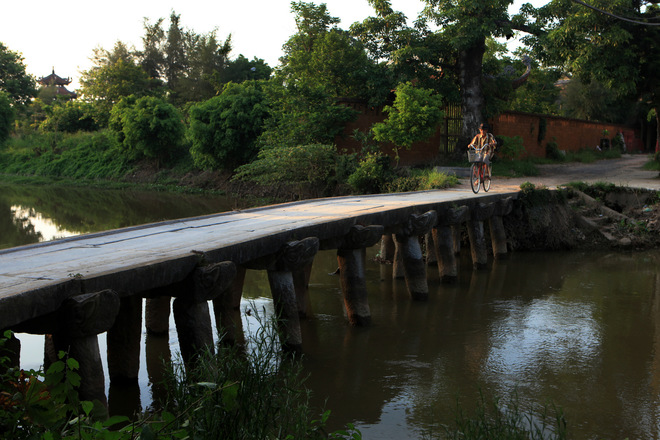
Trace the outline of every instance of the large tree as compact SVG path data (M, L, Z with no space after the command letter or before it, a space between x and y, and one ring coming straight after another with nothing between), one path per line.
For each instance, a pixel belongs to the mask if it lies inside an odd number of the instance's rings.
M0 41L0 92L5 92L11 101L18 104L26 104L37 95L36 83L35 78L26 73L26 69L23 58L20 54L9 49Z
M655 136L646 136L649 150L660 138L660 119L658 115L660 104L660 83L657 79L660 68L660 23L658 19L660 12L657 0L614 0L585 2L580 0L554 0L539 9L528 9L528 14L536 20L536 25L545 31L534 37L528 37L527 41L547 64L557 65L573 75L576 80L585 85L600 84L617 93L620 98L628 97L630 101L637 103L637 110L642 118L654 118Z
M495 37L512 37L514 29L530 32L532 28L523 23L520 16L510 17L507 11L513 0L423 0L425 8L413 27L408 26L404 14L392 10L390 0L368 0L376 12L376 16L354 25L351 31L367 41L366 45L374 56L387 59L397 71L400 79L408 80L412 77L439 90L444 97L452 98L451 88L458 88L463 116L462 130L456 153L461 155L472 137L478 130L479 124L485 121L487 114L483 86L484 71L483 66L488 39Z

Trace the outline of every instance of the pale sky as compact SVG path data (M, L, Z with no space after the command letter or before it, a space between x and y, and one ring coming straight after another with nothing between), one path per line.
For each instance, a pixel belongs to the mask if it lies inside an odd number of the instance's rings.
M291 0L117 0L110 2L71 0L60 2L40 0L0 0L0 41L11 50L22 55L28 73L38 78L50 74L53 69L60 76L74 80L68 89L76 90L81 71L91 68L90 58L96 46L110 50L119 39L130 47L142 48L141 38L144 34L143 20L146 16L152 24L159 18L165 18L164 29L169 25L169 17L172 11L180 15L180 25L201 35L217 28L217 38L223 42L231 33L233 50L230 55L232 59L242 54L249 59L262 58L272 67L276 67L282 52L282 46L295 31L294 17L290 10ZM340 28L347 29L353 23L374 14L367 0L313 0L317 4L325 3L331 16L340 18ZM423 6L420 0L391 0L393 9L404 12L412 23ZM545 4L549 0L530 0L534 4ZM514 4L514 11L525 1L517 0Z

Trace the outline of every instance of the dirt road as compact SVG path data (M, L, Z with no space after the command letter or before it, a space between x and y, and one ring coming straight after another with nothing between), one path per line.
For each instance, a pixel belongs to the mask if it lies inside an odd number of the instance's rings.
M619 159L602 160L589 164L576 163L543 165L538 166L541 172L539 176L518 178L510 178L494 176L492 182L491 192L500 192L518 190L523 182L530 182L538 186L543 184L550 189L571 182L585 182L589 183L602 182L608 182L620 186L660 190L660 172L644 170L643 166L652 158L648 155L624 155ZM469 188L469 179L464 177L461 181L461 187Z

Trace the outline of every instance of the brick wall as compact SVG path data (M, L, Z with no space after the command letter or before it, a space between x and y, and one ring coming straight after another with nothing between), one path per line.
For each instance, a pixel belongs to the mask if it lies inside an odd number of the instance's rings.
M594 149L599 145L605 129L609 132L607 137L611 139L619 132L623 132L628 152L643 151L643 146L638 131L628 126L587 121L544 115L515 112L505 112L489 121L495 136L522 137L526 156L545 157L546 144L551 141L557 142L559 150L576 151L586 148ZM356 129L365 132L375 123L383 121L387 116L380 107L368 107L363 101L347 100L342 103L360 111L357 120L347 124L342 134L335 137L335 143L339 151L355 152L361 149L362 145L352 137ZM410 150L399 149L399 166L434 165L444 154L445 148L443 139L439 132L430 139L424 142L415 143ZM381 150L386 154L394 158L393 145L384 145ZM539 141L539 130L545 123L545 134Z
M619 132L623 133L628 152L642 151L643 146L636 130L628 126L594 122L544 115L531 114L518 112L505 112L495 118L491 122L495 136L522 137L527 156L545 157L545 148L547 143L553 141L557 142L559 149L566 151L576 151L587 148L594 149L598 146L605 130L609 132L607 136L610 140ZM543 124L545 124L545 134L539 141L539 132Z

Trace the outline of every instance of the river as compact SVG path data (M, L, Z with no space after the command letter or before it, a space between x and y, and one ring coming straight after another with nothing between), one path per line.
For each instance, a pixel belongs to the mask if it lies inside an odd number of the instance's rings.
M310 283L311 317L303 322L304 368L315 406L331 408L330 428L336 429L353 422L367 439L403 439L432 438L442 432L442 424L452 424L458 403L468 413L482 395L500 397L505 407L514 397L522 412L539 413L545 406L552 415L560 407L567 423L570 439L660 439L660 276L657 270L660 252L558 252L512 253L507 260L491 261L487 270L473 271L467 251L461 255L458 282L449 285L440 283L436 267L429 266L430 299L424 303L410 300L403 280L392 279L391 266L372 261L379 248L370 248L367 274L372 323L368 328L349 327L344 311L338 277L329 274L336 269L335 251L323 251L316 257ZM224 211L240 206L239 202L221 198L135 191L11 186L0 188L0 230L3 248L59 237L168 219ZM163 351L177 351L176 332L172 324L169 339L143 338L139 391L127 396L108 389L111 405L150 405L152 393L147 365L152 365ZM248 271L241 308L245 327L254 322L245 310L273 311L265 272ZM38 368L42 361L42 336L19 335L23 345L22 367ZM105 339L102 334L98 341L104 351Z

